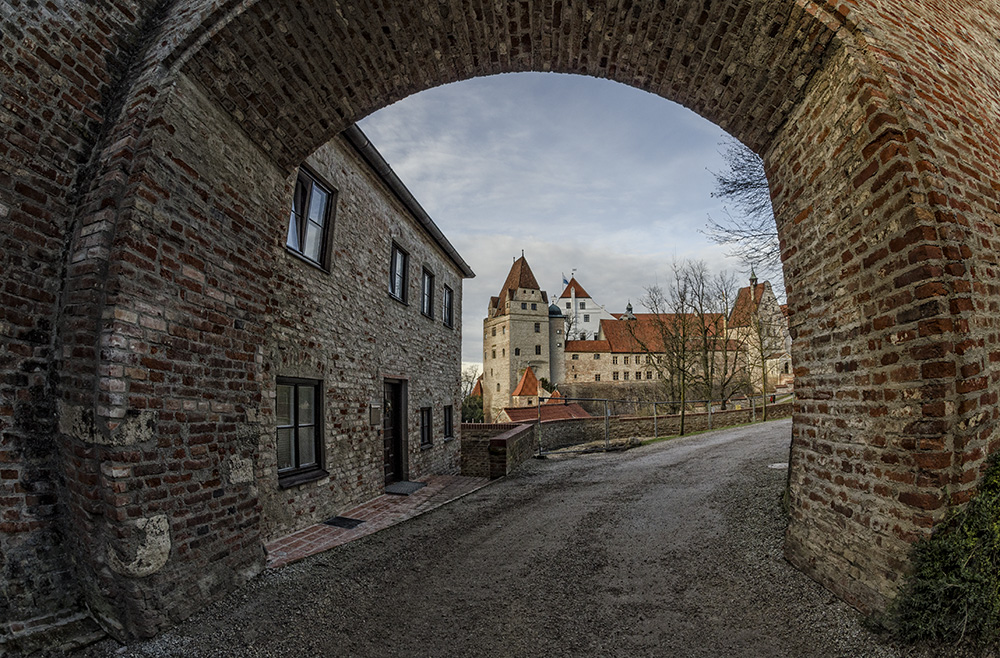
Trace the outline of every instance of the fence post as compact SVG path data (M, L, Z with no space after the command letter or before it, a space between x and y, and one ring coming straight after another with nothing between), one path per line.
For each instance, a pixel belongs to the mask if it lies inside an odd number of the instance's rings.
M657 404L658 404L655 400L653 403L654 433L654 439L658 438L658 429L657 408Z
M707 404L708 424L708 430L714 429L712 427L712 401L713 400L709 399Z
M605 451L608 451L610 447L610 421L609 402L605 398Z

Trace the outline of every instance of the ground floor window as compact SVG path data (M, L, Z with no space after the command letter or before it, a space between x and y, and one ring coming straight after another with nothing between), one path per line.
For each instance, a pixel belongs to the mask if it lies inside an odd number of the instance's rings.
M276 446L279 481L287 485L291 479L296 481L322 475L322 386L320 381L288 378L277 378L275 415L276 423Z
M443 407L443 430L444 438L451 438L454 436L453 425L453 406L448 405Z
M424 407L420 409L420 438L421 446L428 446L432 445L432 411L431 407Z

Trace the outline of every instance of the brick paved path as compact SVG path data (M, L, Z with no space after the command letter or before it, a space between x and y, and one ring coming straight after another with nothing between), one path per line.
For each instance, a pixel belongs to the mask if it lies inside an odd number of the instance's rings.
M382 495L340 515L364 522L355 528L349 529L319 523L273 541L265 545L268 568L277 568L381 530L419 515L459 498L488 484L489 479L451 475L441 475L422 479L426 486L409 495Z

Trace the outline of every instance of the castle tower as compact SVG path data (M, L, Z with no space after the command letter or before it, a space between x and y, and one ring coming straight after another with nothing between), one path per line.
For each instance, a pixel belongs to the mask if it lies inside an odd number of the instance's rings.
M549 321L548 325L550 361L550 384L557 385L565 381L565 341L569 338L566 334L566 319L557 303L549 305Z
M551 380L550 363L549 307L546 293L541 290L523 254L515 260L499 295L491 298L484 323L483 356L483 407L487 422L493 421L504 407L511 405L511 394L529 365L538 377Z

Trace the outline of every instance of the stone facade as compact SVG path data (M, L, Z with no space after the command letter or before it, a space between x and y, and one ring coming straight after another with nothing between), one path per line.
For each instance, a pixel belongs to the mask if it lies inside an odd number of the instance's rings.
M417 91L473 76L529 70L595 75L628 84L682 104L718 124L764 157L783 251L796 382L787 557L863 610L883 608L907 565L907 549L973 494L985 457L1000 448L1000 336L996 331L1000 210L1000 70L995 39L1000 13L995 3L813 0L721 0L709 3L518 2L345 2L189 0L149 3L8 0L0 6L0 319L0 575L4 642L23 646L88 608L119 635L147 635L238 585L261 566L264 504L246 473L268 432L273 326L308 326L315 310L282 306L294 293L277 285L289 270L282 246L295 170L312 153L363 116ZM317 357L295 356L289 367L320 367ZM166 536L171 548L158 572L141 575L162 559ZM349 298L366 284L353 282L340 293ZM368 365L346 363L347 375Z

